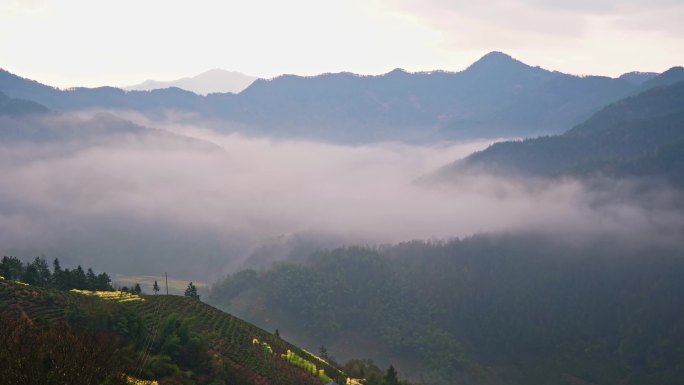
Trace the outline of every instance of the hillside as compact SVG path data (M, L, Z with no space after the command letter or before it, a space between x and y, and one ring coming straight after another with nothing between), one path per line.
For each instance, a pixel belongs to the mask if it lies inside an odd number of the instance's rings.
M657 76L657 73L649 72L643 72L636 71L622 74L619 78L627 81L636 85L640 85L649 80Z
M680 384L684 379L680 364L684 358L684 301L682 297L684 265L681 251L649 247L621 247L619 241L603 239L573 244L541 236L497 236L491 235L444 242L411 242L381 248L353 247L317 253L299 263L280 263L264 271L245 270L227 277L213 288L209 300L218 306L264 327L278 326L297 333L294 340L304 344L313 337L338 357L358 356L363 351L379 363L394 362L399 371L429 382L448 384L567 384Z
M46 107L34 102L27 100L7 97L4 93L0 92L0 115L16 116L20 116L45 113L49 111Z
M345 143L362 143L392 140L414 142L428 142L469 138L526 136L562 132L585 119L603 106L648 87L655 79L646 80L640 85L631 80L593 76L579 77L527 65L503 53L491 52L461 72L440 71L412 73L397 69L383 75L363 76L350 73L334 73L308 77L285 75L268 80L258 79L239 94L224 93L202 96L175 87L150 91L126 91L113 87L56 89L0 70L0 90L13 97L33 100L59 111L98 108L128 109L148 113L170 110L192 112L202 118L219 119L243 125L242 131L252 134L263 134L283 138L309 138Z
M550 176L559 174L576 173L588 174L597 173L628 175L631 169L643 176L647 169L651 170L650 176L660 176L659 168L637 166L640 161L649 162L668 146L674 145L684 139L684 81L670 86L658 87L607 106L587 120L561 135L542 137L520 141L497 143L483 151L476 153L446 169L446 173L472 168L502 173ZM676 154L670 151L668 156L674 162L682 162L673 158ZM674 177L676 183L684 181Z
M118 348L108 359L118 363L124 373L133 377L156 380L161 384L321 384L329 382L328 376L345 381L340 371L308 353L272 334L199 301L186 297L158 295L140 295L111 292L94 296L90 292L60 291L22 284L2 278L0 282L0 311L5 326L23 322L25 327L36 327L48 335L53 328L67 327L68 333L84 334L85 338L106 339ZM32 354L9 355L9 360L31 360ZM13 373L8 365L3 373L5 380ZM37 370L28 380L38 380L42 374ZM58 358L78 360L75 346L74 357ZM35 346L37 352L45 347ZM78 383L75 377L69 384ZM313 376L313 364L317 369ZM8 345L8 339L1 342Z

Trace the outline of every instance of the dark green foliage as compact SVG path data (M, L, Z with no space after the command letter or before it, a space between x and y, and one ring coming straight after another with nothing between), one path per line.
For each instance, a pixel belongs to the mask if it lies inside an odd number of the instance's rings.
M24 269L21 261L17 258L10 256L11 257L4 256L0 265L0 275L7 279L14 280L20 280L24 273Z
M9 280L0 280L0 313L5 312L12 317L28 320L36 325L52 325L67 320L69 328L91 336L113 336L124 344L117 346L116 363L121 365L121 372L139 377L158 379L160 384L206 385L213 384L250 385L256 383L267 385L321 385L321 372L315 375L293 366L279 356L289 349L310 361L316 360L300 349L267 332L200 302L186 297L172 296L143 296L144 301L119 302L102 300L96 297L20 284ZM330 365L318 364L330 378L341 378L341 373ZM102 366L96 356L91 364ZM256 337L263 343L256 345L251 342ZM0 334L7 329L3 319ZM0 348L0 358L5 353L13 354ZM59 355L68 355L70 351L66 350ZM76 380L65 383L81 384ZM100 348L94 341L93 349ZM91 381L95 385L101 382ZM5 368L0 361L0 368Z
M82 267L78 265L76 270L71 271L70 283L73 288L81 290L88 289L88 283L86 275Z
M50 287L52 284L52 275L47 263L44 258L36 257L32 263L26 263L23 270L21 281L33 285L44 287Z
M388 368L384 378L384 385L399 385L399 382L395 368L391 365Z
M104 333L97 334L78 332L62 323L38 325L22 318L18 318L4 313L0 318L1 325L0 332L0 380L3 384L22 385L48 384L53 385L128 385L123 374L125 370L125 362L122 358L121 342L113 335Z
M105 273L96 275L90 267L86 273L80 265L75 270L63 269L58 259L54 259L52 273L47 262L44 258L36 257L31 263L22 264L20 260L14 257L9 257L5 256L0 263L0 275L8 279L20 281L39 287L52 288L63 290L77 289L84 290L113 290L109 276Z
M191 282L190 281L184 293L185 296L199 301L200 299L196 286Z
M348 335L371 341L380 353L376 358L387 359L383 352L413 364L410 375L444 383L497 383L503 379L515 384L559 383L565 374L596 383L640 384L644 383L677 384L684 381L680 363L684 361L684 351L675 347L684 345L684 298L678 294L684 292L684 259L677 251L631 248L621 250L612 244L575 247L541 237L477 237L443 243L412 242L378 250L359 248L340 249L315 255L305 264L276 266L257 276L252 286L227 294L228 301L222 301L225 288L236 288L231 281L234 275L212 288L209 301L264 326L266 318L300 336L315 336L327 346L344 346ZM347 357L364 353L336 349L336 354Z
M196 373L209 372L211 368L206 339L199 334L191 330L191 321L187 319L180 319L176 314L172 314L163 320L157 337L153 344L153 351L155 357L147 366L145 371L146 377L155 378L178 375L180 373Z
M343 369L350 377L355 378L366 378L368 379L372 377L381 378L384 374L382 370L370 359L351 359L344 365Z

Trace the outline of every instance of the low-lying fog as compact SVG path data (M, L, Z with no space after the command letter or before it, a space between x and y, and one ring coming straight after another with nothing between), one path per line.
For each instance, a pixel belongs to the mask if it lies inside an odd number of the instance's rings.
M131 274L162 274L165 270L180 278L210 280L238 267L256 247L281 236L301 233L325 235L342 243L388 243L414 239L447 238L482 232L541 231L562 235L569 240L603 237L670 243L681 242L684 225L679 193L666 189L646 189L627 181L586 185L574 180L541 181L494 177L486 175L464 175L448 183L432 184L416 180L459 158L486 147L490 142L447 143L426 146L386 143L353 147L296 140L287 141L245 137L237 134L222 134L194 125L147 121L143 123L212 144L190 141L157 131L115 134L94 141L75 134L65 140L13 140L0 143L0 254L29 258L36 255L62 258L64 266L79 263L112 273ZM54 122L31 123L39 126L66 127L84 119L83 115Z

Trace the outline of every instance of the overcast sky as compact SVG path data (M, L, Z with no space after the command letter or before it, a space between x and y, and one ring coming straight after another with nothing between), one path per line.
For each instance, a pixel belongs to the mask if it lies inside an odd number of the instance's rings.
M684 3L680 0L573 0L489 0L485 2L453 0L251 0L236 1L117 0L0 0L0 68L55 86L129 85L148 79L165 80L194 75L212 68L221 68L263 77L271 77L286 73L310 75L326 72L348 71L365 74L380 74L399 67L412 71L440 69L459 71L488 51L503 51L529 64L576 74L598 74L614 76L635 70L659 72L684 63Z

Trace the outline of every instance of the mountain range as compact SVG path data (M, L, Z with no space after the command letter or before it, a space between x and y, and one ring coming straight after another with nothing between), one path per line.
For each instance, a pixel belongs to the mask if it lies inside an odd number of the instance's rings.
M383 141L432 142L443 140L475 138L520 137L561 133L583 121L608 104L658 85L669 84L682 77L683 70L680 66L661 75L629 73L617 78L594 76L576 76L527 65L501 52L491 52L461 72L440 71L412 73L399 69L377 76L363 76L350 73L334 73L308 77L285 75L268 80L258 79L238 94L216 93L203 96L176 87L147 91L126 91L112 87L59 89L28 80L4 71L0 71L0 90L11 97L32 100L58 112L94 108L127 109L148 113L172 110L192 113L199 118L238 123L244 133L269 135L274 137L316 139L340 143L365 143Z
M206 95L212 93L238 93L246 88L258 78L238 72L230 71L219 69L213 69L192 77L187 77L169 81L148 80L136 85L124 87L125 90L131 90L146 91L174 87L193 92L199 95Z
M657 86L639 94L619 101L604 108L585 121L560 135L497 143L446 168L443 172L454 174L462 172L466 169L475 169L504 174L520 174L538 176L572 175L647 176L661 176L680 184L684 184L684 107L684 81L667 86ZM661 80L675 78L684 70L674 69L648 81L659 85L665 83Z

